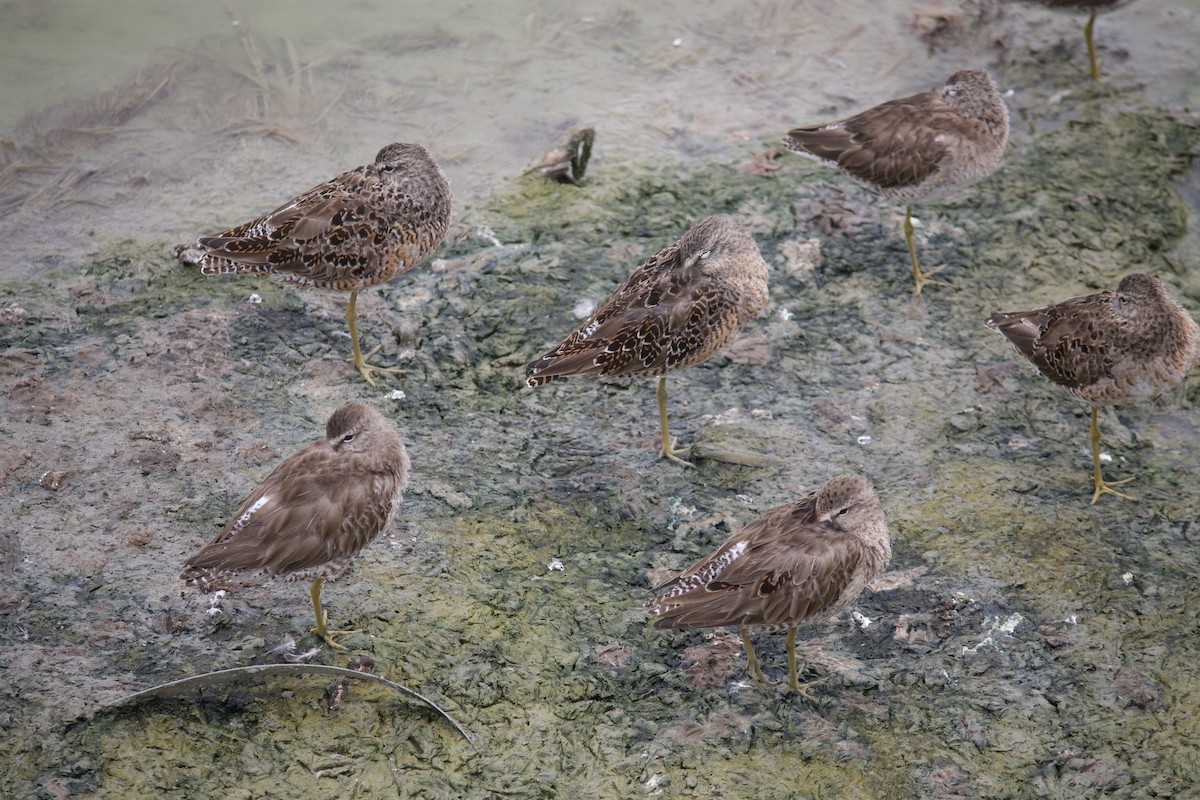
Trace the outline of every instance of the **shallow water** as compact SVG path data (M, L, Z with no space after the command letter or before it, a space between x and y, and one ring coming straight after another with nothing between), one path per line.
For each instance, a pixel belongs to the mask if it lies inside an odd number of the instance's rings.
M960 33L929 52L908 4L713 3L607 7L590 4L358 5L346 12L277 2L159 10L160 4L5 3L0 129L12 140L0 185L2 449L0 456L2 600L0 717L12 743L0 766L4 796L1038 797L1179 795L1196 783L1199 667L1196 656L1197 390L1188 384L1158 402L1102 416L1111 476L1136 475L1137 503L1087 503L1086 409L1061 397L980 324L984 314L1111 286L1133 268L1159 273L1190 310L1200 309L1196 92L1200 11L1144 0L1098 20L1105 85L1085 81L1080 17L1027 6L967 7ZM125 694L176 678L249 663L310 624L304 587L284 584L236 593L217 605L180 588L176 569L278 460L316 436L332 408L361 397L387 410L410 445L414 477L399 523L325 593L335 623L364 631L346 640L383 674L437 699L475 735L472 744L381 690L358 685L331 711L321 681L277 682L84 717ZM873 623L805 630L802 656L820 676L817 705L743 686L740 646L725 633L654 631L641 613L651 568L681 568L751 518L847 469L871 476L888 512L896 557L886 582L855 605ZM409 373L373 392L347 367L342 296L304 293L267 281L206 279L171 262L170 245L260 212L400 138L427 143L452 177L459 223L435 262L362 296L360 329ZM752 228L772 269L772 305L748 328L743 350L670 377L672 427L700 456L696 472L654 462L654 388L580 380L522 391L520 367L571 328L579 299L600 299L639 261L712 212L735 213ZM791 123L823 119L934 85L962 66L988 66L1009 95L1015 137L1004 168L948 204L919 209L921 254L954 284L911 298L897 208L813 164L765 155ZM595 124L598 141L585 187L559 186L515 177L570 124ZM782 641L763 637L764 668L782 674ZM816 269L794 256L809 238L821 240Z
M265 2L224 6L130 2L97 4L53 1L6 3L0 73L14 77L0 83L0 131L10 130L17 149L0 184L0 208L23 211L4 220L5 269L27 277L40 271L38 260L86 251L110 237L182 239L262 211L288 195L372 157L383 142L408 139L427 143L449 173L466 223L469 209L547 148L561 128L574 124L599 125L596 167L650 159L681 163L709 153L738 159L798 121L819 119L937 84L956 68L1011 61L1004 82L1016 100L1048 77L1035 65L1042 54L1079 64L1081 17L1028 6L885 3L723 2L614 6L583 3L361 4L351 6ZM1120 85L1141 84L1140 95L1155 105L1179 108L1197 105L1194 59L1200 12L1165 0L1144 0L1100 18L1106 72ZM931 42L918 36L948 16L950 33ZM103 112L115 107L137 110L115 127ZM110 94L140 76L124 97ZM72 108L45 112L64 101L78 101Z

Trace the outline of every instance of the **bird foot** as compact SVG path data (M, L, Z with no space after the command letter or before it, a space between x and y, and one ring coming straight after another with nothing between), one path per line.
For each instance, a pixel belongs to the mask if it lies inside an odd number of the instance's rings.
M803 683L799 682L798 679L793 678L789 680L789 689L798 694L807 700L815 704L818 700L811 693L809 689L828 680L829 676L826 676Z
M1094 490L1090 505L1094 505L1098 500L1102 494L1111 494L1123 499L1136 502L1134 497L1117 491L1110 487L1119 486L1131 482L1134 478L1129 478L1118 481L1111 482L1107 482L1100 476L1093 476Z
M914 295L920 295L923 288L927 285L936 285L947 286L952 285L947 282L942 280L936 280L929 277L942 271L944 267L937 267L920 273L914 276Z
M347 650L345 646L336 641L336 637L346 635L356 634L361 631L355 630L330 630L326 628L313 627L310 632L322 639L330 648L338 650Z
M690 447L684 448L676 448L677 441L673 436L669 442L664 442L659 451L659 459L668 459L687 467L695 467L695 465L679 456L690 453Z
M322 607L320 616L319 623L309 630L324 641L330 648L340 650L346 650L347 648L336 641L334 637L359 633L359 630L332 630L328 629L327 624L328 615Z
M766 690L770 687L778 687L783 682L768 680L756 662L752 662L747 664L748 673L755 687L762 690Z
M404 374L404 370L399 368L378 366L368 363L368 359L372 357L382 349L382 345L378 345L363 357L359 358L351 358L346 360L353 363L356 369L362 377L370 386L375 387L375 382L371 376L376 373L393 374Z
M825 682L829 676L825 676L814 680L802 683L795 679L788 678L787 690L797 694L815 705L819 700L810 692L810 688ZM784 681L773 681L768 679L760 672L756 674L751 670L751 676L756 686L763 690L767 690L784 685Z

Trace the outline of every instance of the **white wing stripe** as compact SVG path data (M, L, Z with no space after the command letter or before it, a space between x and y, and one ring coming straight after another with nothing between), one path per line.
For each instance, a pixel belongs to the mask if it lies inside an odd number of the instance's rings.
M259 499L238 518L233 528L233 532L236 533L245 527L259 509L268 503L271 499L269 495L265 495Z

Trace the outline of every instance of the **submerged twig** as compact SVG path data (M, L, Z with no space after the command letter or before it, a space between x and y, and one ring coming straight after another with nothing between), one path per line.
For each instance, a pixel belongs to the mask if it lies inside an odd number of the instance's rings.
M213 688L250 679L291 675L317 674L341 679L352 678L375 682L383 685L430 708L445 720L469 742L472 738L459 723L438 705L426 697L403 685L372 674L330 665L300 664L261 664L225 669L172 681L131 694L103 707L99 711L110 710L154 699L180 698L193 690Z
M85 101L64 103L28 115L17 125L17 139L0 141L0 215L11 213L34 203L41 202L51 207L72 200L68 194L99 173L97 169L74 166L73 162L96 146L96 139L116 134L124 124L154 102L166 97L175 81L180 62L171 62L154 66L137 74L132 80ZM40 175L51 175L48 179L40 181L34 179Z
M245 120L222 128L219 132L233 137L244 136L252 136L276 139L287 143L313 145L313 140L300 134L281 127L275 126L255 120Z
M221 65L250 85L250 91L246 98L248 112L253 116L265 119L276 114L295 116L304 110L308 101L314 93L312 71L317 62L306 63L302 61L293 42L285 37L275 42L258 40L249 25L241 24L238 28L238 38L245 64L236 63L237 59L221 59Z

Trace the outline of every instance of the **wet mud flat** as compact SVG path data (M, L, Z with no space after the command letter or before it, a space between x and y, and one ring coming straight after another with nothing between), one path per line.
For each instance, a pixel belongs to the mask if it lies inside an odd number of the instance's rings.
M207 279L169 260L171 241L101 241L89 262L51 264L35 279L0 284L5 513L0 719L9 735L0 770L5 796L811 797L1167 797L1197 784L1200 661L1196 657L1197 388L1193 380L1159 401L1110 413L1102 422L1111 477L1135 476L1136 504L1106 498L1089 508L1086 407L1059 394L981 323L990 310L1033 306L1113 285L1130 270L1156 273L1193 313L1200 308L1195 215L1197 120L1142 107L1134 93L1082 85L1050 103L1036 91L1013 102L1018 126L1006 165L953 203L917 208L920 257L949 283L911 297L899 208L764 142L740 162L628 163L593 172L581 188L521 178L463 214L434 263L361 297L360 330L408 374L373 391L348 366L341 295L304 293L268 281ZM329 411L354 398L375 403L397 423L414 463L398 524L323 593L334 625L358 628L347 655L321 651L316 662L341 665L366 653L379 673L434 698L473 734L469 743L425 711L378 687L353 684L334 705L322 679L282 680L106 711L101 707L139 689L196 673L260 662L289 634L310 647L308 595L298 583L240 591L214 604L178 585L179 562L214 533L273 464L317 436ZM864 619L802 630L801 656L818 676L817 704L746 685L736 634L654 631L641 611L654 570L682 568L753 517L849 469L871 477L887 510L895 555L891 571L854 606ZM669 378L672 431L694 446L697 470L656 462L654 386L576 379L528 391L521 367L574 326L579 302L602 299L633 267L708 213L733 213L753 231L772 270L772 303L727 353ZM783 637L760 639L767 675L783 675Z

